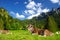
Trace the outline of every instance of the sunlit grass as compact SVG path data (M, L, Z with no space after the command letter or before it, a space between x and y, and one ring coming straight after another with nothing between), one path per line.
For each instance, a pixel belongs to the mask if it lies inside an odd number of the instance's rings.
M30 35L32 34L28 31L24 30L12 30L9 32L12 32L12 34L0 34L0 40L60 40L60 35L56 35L56 33L54 36L42 37L38 36L40 35Z

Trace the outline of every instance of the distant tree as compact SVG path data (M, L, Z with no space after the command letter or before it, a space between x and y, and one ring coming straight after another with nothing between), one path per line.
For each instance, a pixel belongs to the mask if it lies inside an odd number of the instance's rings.
M48 24L49 28L47 28L53 32L55 32L59 29L58 28L57 24L52 16L48 16Z

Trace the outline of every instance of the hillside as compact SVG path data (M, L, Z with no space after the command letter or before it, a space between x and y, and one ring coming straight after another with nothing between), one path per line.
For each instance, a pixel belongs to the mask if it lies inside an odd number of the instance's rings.
M19 29L20 29L20 26L22 29L22 25L21 21L16 18L11 17L9 14L6 9L2 8L0 8L0 29L7 29L11 30L14 29L12 30Z
M0 8L0 29L5 29L14 30L18 29L16 30L21 29L26 29L26 26L30 24L34 25L34 27L37 27L43 29L48 29L54 32L55 31L60 29L59 25L60 27L60 7L56 9L52 9L50 12L44 13L43 12L40 16L36 17L32 18L34 19L27 20L29 19L24 20L20 20L16 18L11 17L7 11L6 9L2 8ZM54 31L53 29L54 27Z

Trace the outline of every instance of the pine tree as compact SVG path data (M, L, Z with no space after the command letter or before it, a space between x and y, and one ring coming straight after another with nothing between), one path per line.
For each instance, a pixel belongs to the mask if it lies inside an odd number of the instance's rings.
M49 28L47 29L49 29L53 32L56 32L58 29L57 23L55 21L53 17L54 16L48 16L48 24Z

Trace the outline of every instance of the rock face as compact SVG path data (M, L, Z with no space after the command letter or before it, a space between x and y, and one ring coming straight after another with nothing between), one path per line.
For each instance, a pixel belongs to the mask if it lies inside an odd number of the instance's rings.
M29 24L27 28L32 34L37 34L43 36L52 36L53 34L53 33L46 29L42 30L44 29L41 29L33 27L33 25Z

